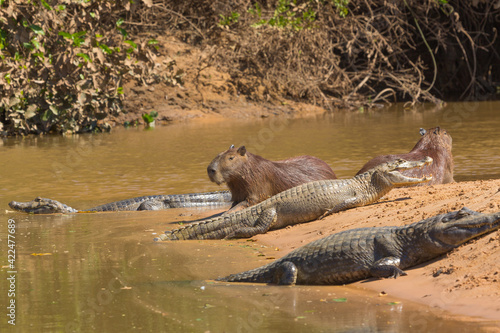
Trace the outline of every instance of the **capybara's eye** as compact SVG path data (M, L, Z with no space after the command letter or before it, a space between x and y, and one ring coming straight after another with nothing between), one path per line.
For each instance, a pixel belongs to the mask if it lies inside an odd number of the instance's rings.
M230 157L229 156L229 160L233 160L234 158L234 156Z

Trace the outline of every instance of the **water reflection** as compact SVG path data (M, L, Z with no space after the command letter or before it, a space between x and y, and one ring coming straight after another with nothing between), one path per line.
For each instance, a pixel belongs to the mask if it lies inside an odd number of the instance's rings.
M274 250L245 240L162 243L151 242L152 234L165 228L160 220L180 219L178 210L174 212L141 212L101 214L80 214L68 216L13 216L18 222L18 268L18 328L60 331L91 331L119 332L134 329L149 331L199 332L203 331L224 332L356 331L412 331L449 332L465 329L472 332L482 328L485 324L467 323L449 318L443 320L444 312L434 309L430 314L428 308L389 296L381 297L376 292L366 292L352 287L330 286L304 286L286 287L245 284L230 284L207 280L262 264L263 259L274 254Z

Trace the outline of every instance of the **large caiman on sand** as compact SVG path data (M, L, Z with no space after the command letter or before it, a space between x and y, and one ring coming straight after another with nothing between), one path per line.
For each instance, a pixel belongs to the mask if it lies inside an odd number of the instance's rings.
M489 214L478 213L464 207L460 210L439 215L402 227L385 227L363 228L344 231L312 242L291 252L282 258L259 268L221 278L218 281L241 282L272 283L284 285L303 284L328 285L345 284L372 277L385 278L408 275L402 270L430 260L447 252L473 238L483 235L500 227L500 212Z
M394 188L430 181L433 177L413 178L402 175L398 170L420 167L432 163L432 158L427 157L419 161L407 161L401 159L383 164L351 179L337 180L320 180L307 183L282 192L254 206L235 212L189 224L181 228L166 232L154 240L209 239L216 239L246 237L251 237L257 234L299 223L311 221L339 211L369 204L376 201Z
M21 202L13 201L8 204L12 209L23 212L35 214L70 213L104 212L111 211L126 211L149 210L161 210L171 208L204 207L209 207L211 208L230 205L232 201L230 191L216 191L214 192L199 193L164 195L159 195L143 196L110 203L83 210L78 210L56 200L38 197L31 201L27 202Z

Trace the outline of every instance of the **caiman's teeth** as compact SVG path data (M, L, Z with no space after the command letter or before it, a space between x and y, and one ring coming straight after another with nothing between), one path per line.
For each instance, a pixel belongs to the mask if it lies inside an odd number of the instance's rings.
M465 229L474 229L483 227L489 225L488 223L482 223L484 224L468 225L462 225L461 227Z

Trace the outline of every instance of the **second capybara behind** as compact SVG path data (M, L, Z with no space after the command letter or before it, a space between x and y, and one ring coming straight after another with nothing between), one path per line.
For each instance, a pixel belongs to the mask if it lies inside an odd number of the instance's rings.
M357 174L363 173L373 168L378 165L401 158L406 160L413 161L419 160L429 155L434 161L431 165L418 168L400 171L402 174L412 177L421 177L432 174L432 179L430 182L418 185L437 184L442 184L454 182L453 175L454 163L452 153L452 139L445 129L438 127L426 130L420 129L421 138L409 153L390 155L384 155L378 156L369 161L359 170Z
M207 168L208 175L211 181L220 184L226 183L232 194L233 208L238 204L238 208L254 205L290 188L312 181L337 178L330 166L320 159L312 156L299 156L280 161L271 161L247 151L244 145L236 149L233 145L227 150L217 155Z

